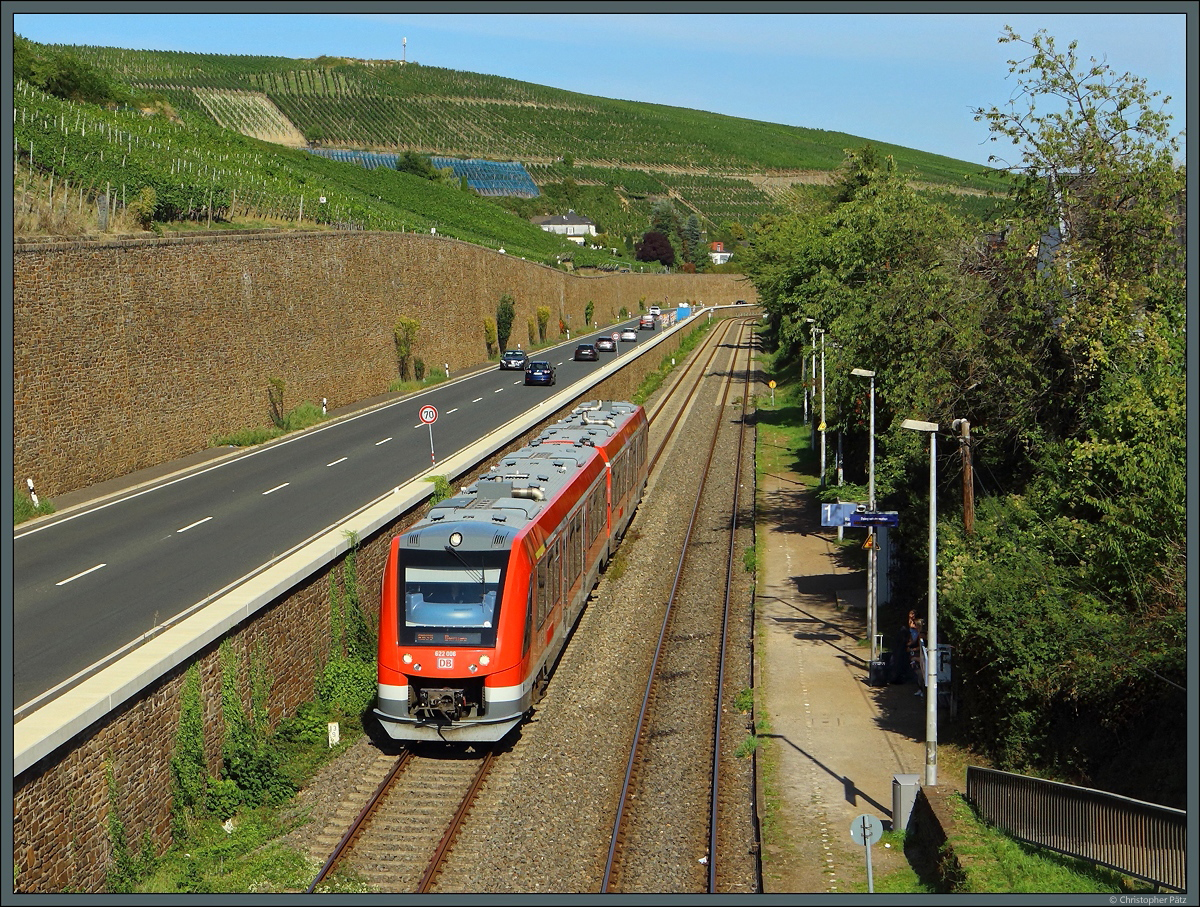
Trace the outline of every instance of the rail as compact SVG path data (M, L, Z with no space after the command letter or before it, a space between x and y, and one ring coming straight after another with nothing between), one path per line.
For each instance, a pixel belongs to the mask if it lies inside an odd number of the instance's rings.
M698 484L690 519L681 544L680 553L671 591L668 597L661 628L631 746L622 790L619 796L608 855L600 890L603 894L615 889L620 871L620 851L624 848L626 809L632 799L642 758L642 748L647 735L648 717L652 710L658 686L660 667L673 622L675 605L707 481L707 466ZM722 650L719 663L712 746L712 781L710 807L712 811L709 831L708 856L709 871L707 885L711 893L716 887L717 835L716 813L718 794L717 780L719 765L720 739L720 703L724 669L724 654ZM704 462L711 465L723 421L718 415ZM723 648L727 640L728 579L731 568L727 565L726 602L720 644ZM733 373L733 369L725 380L719 412L726 409ZM713 343L702 371L707 371L724 340L724 335L721 340ZM684 401L671 424L671 432L690 403ZM661 446L652 461L652 468L665 448ZM729 558L732 564L734 545L731 540ZM731 536L736 529L736 516L730 528ZM692 389L691 395L700 387L697 383ZM744 436L745 424L743 419L741 430ZM731 326L725 325L725 337Z

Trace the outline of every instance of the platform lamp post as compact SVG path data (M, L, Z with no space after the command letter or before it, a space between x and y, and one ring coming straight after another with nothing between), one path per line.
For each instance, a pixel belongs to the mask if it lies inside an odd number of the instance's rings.
M926 680L926 734L925 785L937 786L937 685L938 651L937 645L936 518L936 434L939 428L938 423L907 419L900 424L902 428L929 433L930 440L928 594Z
M868 526L869 553L868 558L868 629L870 640L871 663L878 659L876 640L877 630L876 571L877 567L875 535L875 526ZM876 371L856 368L851 371L853 376L869 378L870 382L869 473L869 499L868 510L872 513L876 512L875 489L875 398L874 387Z
M825 330L816 328L821 337L820 381L821 395L821 411L818 429L820 436L820 487L824 487L826 483L826 426L825 393Z

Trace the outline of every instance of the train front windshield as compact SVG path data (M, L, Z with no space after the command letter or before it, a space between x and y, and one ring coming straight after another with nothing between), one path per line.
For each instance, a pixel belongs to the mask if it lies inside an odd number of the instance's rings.
M489 647L494 645L507 552L424 552L410 552L399 578L400 599L398 613L400 618L399 637L402 643L408 645Z

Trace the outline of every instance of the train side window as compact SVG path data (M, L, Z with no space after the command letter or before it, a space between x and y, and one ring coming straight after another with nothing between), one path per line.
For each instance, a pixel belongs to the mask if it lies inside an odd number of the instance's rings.
M535 578L531 575L527 595L527 603L524 635L522 649L522 656L528 655L531 643L535 616L534 610L535 604Z
M539 628L543 623L550 608L550 595L549 591L550 573L550 555L548 552L538 564L537 569L536 624Z
M570 522L570 527L568 535L568 543L569 560L567 585L569 589L581 576L583 558L581 544L581 524L582 512L577 510Z
M563 577L562 550L562 545L561 541L557 541L553 548L551 556L551 577L553 592L553 599L551 607L559 604L562 599L562 581Z

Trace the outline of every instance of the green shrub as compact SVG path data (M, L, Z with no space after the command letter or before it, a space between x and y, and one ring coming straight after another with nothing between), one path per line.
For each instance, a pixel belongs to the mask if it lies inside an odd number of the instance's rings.
M202 812L206 807L206 789L209 778L204 749L203 713L200 692L200 678L198 664L192 663L185 675L180 697L180 715L170 765L172 784L172 830L174 839L179 843L187 838L187 818Z
M236 782L230 779L221 780L210 779L207 787L205 804L207 811L221 821L225 821L234 816L242 802L242 794Z
M331 717L328 709L322 703L306 702L301 705L294 716L281 722L274 735L280 743L301 746L319 745L327 740L328 726Z
M489 316L484 318L484 334L486 354L489 359L494 355L497 347L498 337L498 328L495 319Z
M434 483L434 490L429 500L430 505L435 504L454 496L454 490L445 475L429 477L427 481Z
M287 413L283 421L283 427L285 431L295 431L307 428L322 421L327 417L322 412L320 407L311 402L305 402Z
M515 301L510 293L503 293L497 306L495 323L498 343L501 350L507 349L515 316Z
M373 664L336 656L326 665L317 681L316 693L322 701L338 709L346 716L359 716L373 704L377 691L377 676Z

